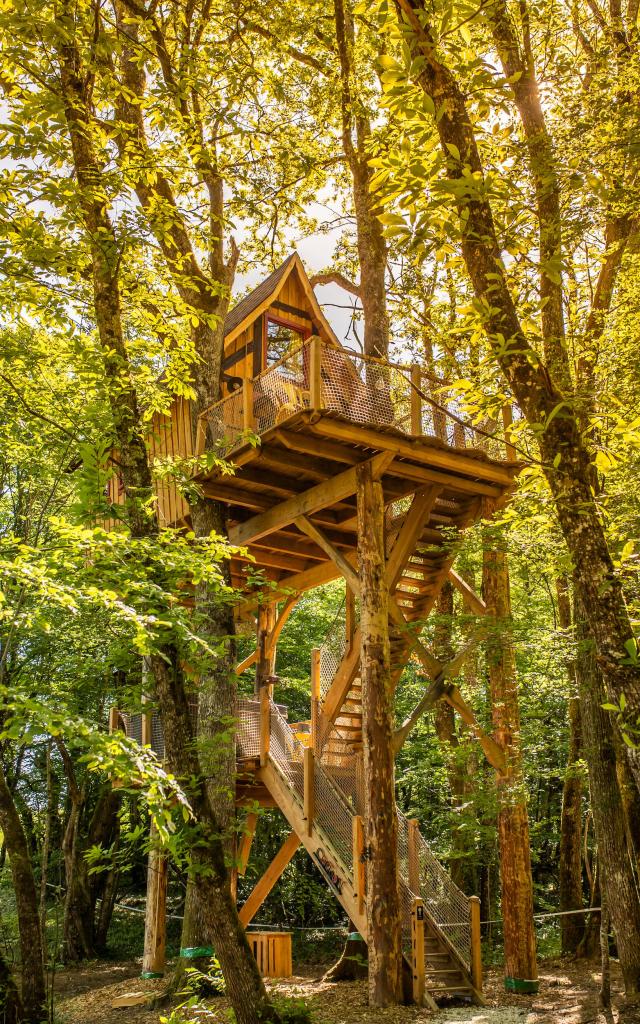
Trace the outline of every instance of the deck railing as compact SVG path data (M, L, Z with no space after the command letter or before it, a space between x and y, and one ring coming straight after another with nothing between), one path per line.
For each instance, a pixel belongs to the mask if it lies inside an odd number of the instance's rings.
M293 349L281 360L254 378L248 379L230 394L203 412L199 418L198 451L203 452L207 435L211 443L227 454L241 445L251 435L261 435L305 409L336 414L352 422L378 429L393 429L410 436L430 436L456 447L481 446L484 433L465 419L460 400L449 386L420 367L392 363L342 349L314 336Z

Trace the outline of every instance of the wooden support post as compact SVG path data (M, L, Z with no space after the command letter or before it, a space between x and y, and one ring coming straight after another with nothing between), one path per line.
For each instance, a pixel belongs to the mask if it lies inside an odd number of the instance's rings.
M364 914L366 887L366 870L364 858L364 826L362 816L356 815L352 818L353 826L353 853L354 875L354 890L357 898L358 912Z
M422 401L421 396L418 390L421 386L421 371L419 365L413 364L411 367L411 384L412 382L410 401L411 399L411 433L414 435L422 435Z
M151 746L152 742L152 714L143 712L141 718L141 744L144 746ZM142 699L143 704L147 704L147 698L143 694Z
M419 850L419 823L417 819L410 819L408 822L408 866L409 886L414 896L420 897L420 873Z
M270 744L270 703L268 687L263 685L260 690L260 764L262 768L268 764Z
M471 935L471 975L474 987L478 993L482 993L483 980L482 959L481 934L481 903L478 897L472 896L469 900Z
M109 723L108 727L109 733L113 733L119 730L119 710L115 707L111 707L109 713Z
M160 977L164 974L166 946L166 906L168 867L168 859L165 852L157 846L157 831L152 823L151 832L151 844L148 861L144 948L142 968L142 978Z
M314 751L316 749L319 738L317 731L320 712L321 684L320 674L321 664L321 653L320 648L314 648L311 652L311 746Z
M306 829L308 837L312 835L315 812L315 788L314 769L315 757L313 747L305 747L303 754L303 764L304 776L303 780L304 816L306 820Z
M300 845L300 841L296 834L291 832L278 852L252 891L239 913L240 923L246 928L255 915L278 880Z
M310 355L309 364L309 375L310 407L314 410L319 410L323 408L322 395L322 378L321 374L322 358L322 339L318 336L314 336L310 339L309 346Z
M253 379L248 378L244 380L243 389L243 430L246 432L252 432L254 429L254 417L253 413L254 395Z
M424 1005L426 987L424 921L424 907L422 899L416 897L413 902L412 915L412 963L413 997L415 1004L419 1006Z

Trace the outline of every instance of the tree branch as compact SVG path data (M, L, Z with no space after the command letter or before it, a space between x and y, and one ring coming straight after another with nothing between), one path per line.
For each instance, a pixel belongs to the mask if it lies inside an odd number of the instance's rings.
M352 281L339 271L329 271L312 275L310 279L311 286L332 284L336 284L348 292L361 299L362 293L361 286Z

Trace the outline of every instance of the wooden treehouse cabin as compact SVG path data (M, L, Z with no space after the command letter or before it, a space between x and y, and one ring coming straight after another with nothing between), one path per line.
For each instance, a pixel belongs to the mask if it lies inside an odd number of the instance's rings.
M458 539L466 528L504 502L513 488L517 462L486 453L486 442L461 417L454 396L420 368L379 361L344 349L325 319L296 253L230 311L225 327L224 396L201 416L194 437L188 400L176 398L168 415L154 418L149 444L153 456L188 456L214 443L234 467L233 477L214 469L197 478L205 496L229 505L229 540L240 549L232 558L232 583L245 594L237 615L256 624L256 648L237 668L238 674L256 665L255 697L237 702L237 802L280 808L292 829L288 839L239 912L247 927L300 844L305 847L358 931L367 937L365 868L363 863L364 801L362 710L360 663L357 467L369 462L372 476L381 484L385 508L385 550L393 679L396 684L410 656L418 659L426 675L469 724L490 758L499 756L455 687L444 684L444 669L422 643L418 634L447 577L461 590L469 608L481 615L484 603L453 570ZM432 1005L439 996L465 995L481 1002L478 901L465 897L433 855L416 827L398 811L398 854L405 949L417 1001ZM278 637L301 593L342 576L346 581L345 619L311 659L309 721L288 723L286 708L278 700L275 660ZM189 524L189 507L166 478L157 488L159 521L178 528ZM155 718L115 713L112 722L163 754L162 730ZM244 874L256 821L250 813L235 870ZM269 582L268 600L256 585L256 570ZM110 483L112 501L118 501L118 480Z

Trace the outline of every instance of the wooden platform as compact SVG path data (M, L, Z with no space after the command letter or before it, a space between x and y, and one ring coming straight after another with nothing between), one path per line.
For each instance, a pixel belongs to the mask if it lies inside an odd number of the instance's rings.
M398 599L410 619L422 615L440 578L444 553L459 531L481 516L483 509L499 506L512 490L519 463L493 460L480 450L450 447L435 437L411 436L396 429L356 423L334 413L301 410L262 435L258 447L246 444L228 454L235 471L232 477L217 470L197 478L206 496L229 504L229 541L248 550L232 560L232 579L235 586L250 591L257 568L270 581L279 585L273 592L273 598L288 591L303 592L342 574L334 555L336 551L352 569L356 563L356 465L371 459L380 476L389 513L389 526L401 521L414 495L421 491L432 496L431 508L415 545L418 556L406 567L398 585Z

